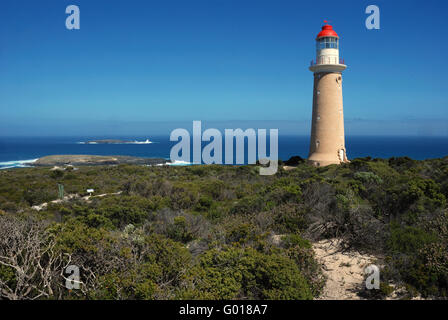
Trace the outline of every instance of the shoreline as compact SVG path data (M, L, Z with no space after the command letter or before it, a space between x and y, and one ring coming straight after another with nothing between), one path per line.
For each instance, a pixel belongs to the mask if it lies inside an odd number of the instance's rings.
M0 161L0 170L24 168L51 167L78 166L95 166L108 165L131 164L137 165L160 166L166 165L173 166L189 166L195 164L191 162L177 161L172 162L169 158L156 157L152 158L122 155L91 155L75 154L73 155L49 155L34 159L16 160ZM448 159L448 155L441 157L437 157L422 159L415 159L408 156L380 157L376 158L370 157L361 157L353 158L350 160L369 158L373 160L377 159L406 158L415 161L422 161L442 159ZM289 160L283 160L283 166L285 170L292 170L295 166L288 163L291 159Z
M49 155L38 158L21 160L12 160L0 162L0 170L26 168L51 167L78 166L94 166L111 165L128 164L154 166L162 166L166 165L171 166L188 166L194 164L190 162L178 161L173 162L169 159L165 158L151 158L117 155L64 155Z
M110 165L128 164L145 165L168 165L172 164L169 159L159 158L147 158L131 156L113 155L109 156L97 155L50 155L34 159L15 160L0 162L0 170L8 169L21 168L49 167L60 166L87 166Z

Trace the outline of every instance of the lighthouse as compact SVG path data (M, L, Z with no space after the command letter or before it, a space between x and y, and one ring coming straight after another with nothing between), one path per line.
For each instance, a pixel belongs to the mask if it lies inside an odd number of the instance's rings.
M312 124L311 132L310 149L308 160L315 166L326 166L332 164L339 164L344 162L348 162L345 145L342 87L342 72L347 67L339 56L339 35L334 31L332 26L326 22L317 36L316 41L316 60L312 61L309 70L313 72L314 76L313 99Z

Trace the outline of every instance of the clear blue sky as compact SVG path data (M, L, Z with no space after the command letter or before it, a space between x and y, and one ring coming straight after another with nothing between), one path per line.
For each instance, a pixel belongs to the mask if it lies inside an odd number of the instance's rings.
M315 39L324 19L329 19L341 38L341 54L349 68L344 73L344 103L347 134L403 134L448 135L448 97L447 22L448 4L444 1L361 1L211 0L128 1L84 0L2 0L0 7L0 135L108 134L112 132L127 134L151 133L151 123L155 121L167 124L197 120L224 121L228 127L255 120L269 120L286 124L285 132L308 134L312 103L312 74L308 69L309 61L315 57ZM365 26L365 8L370 4L377 4L381 11L381 30L367 30ZM65 29L65 7L70 4L78 5L81 12L81 30ZM152 127L166 131L161 124Z

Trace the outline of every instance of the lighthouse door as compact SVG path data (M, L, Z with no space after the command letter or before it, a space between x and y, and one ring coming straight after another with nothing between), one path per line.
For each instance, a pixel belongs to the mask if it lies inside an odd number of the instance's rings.
M345 150L341 149L339 151L339 157L341 161L344 161L344 151Z

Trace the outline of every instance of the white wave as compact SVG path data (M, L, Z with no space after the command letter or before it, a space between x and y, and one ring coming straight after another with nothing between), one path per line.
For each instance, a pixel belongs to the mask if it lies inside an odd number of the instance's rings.
M141 141L127 142L130 144L149 144L154 143L148 139L145 140L147 141Z
M29 164L33 163L39 159L31 159L29 160L20 160L12 161L0 162L0 169L21 168L28 167L30 167Z
M153 142L148 139L144 140L146 141L137 141L139 140L131 141L113 142L105 142L105 143L93 141L81 142L77 142L77 144L95 144L93 145L100 144L152 144Z

